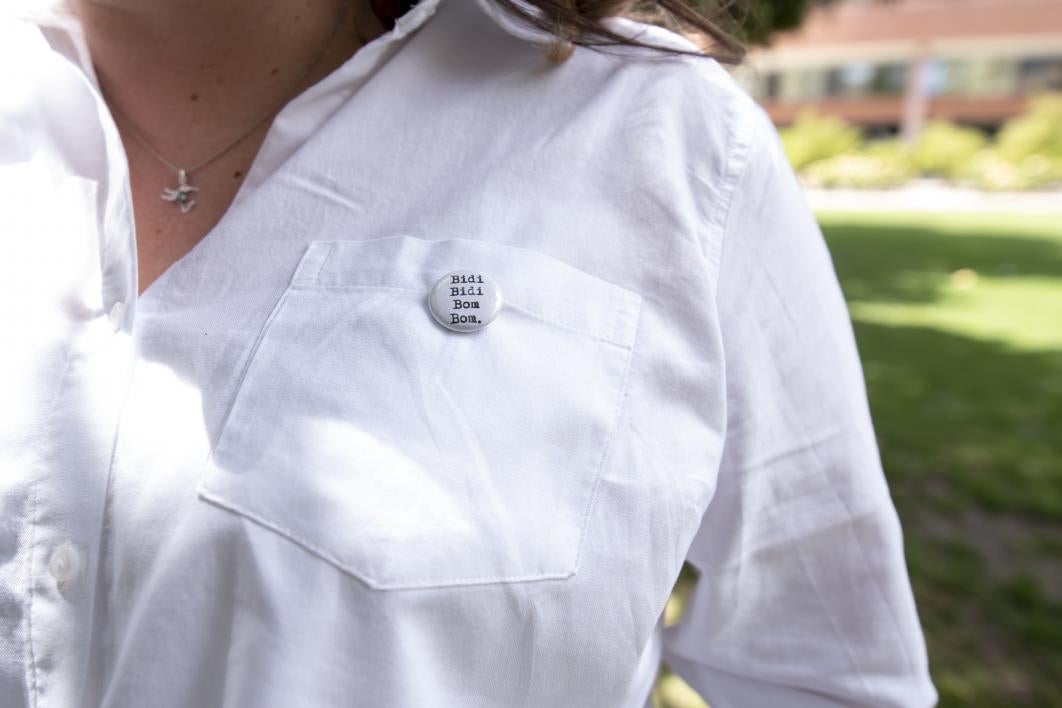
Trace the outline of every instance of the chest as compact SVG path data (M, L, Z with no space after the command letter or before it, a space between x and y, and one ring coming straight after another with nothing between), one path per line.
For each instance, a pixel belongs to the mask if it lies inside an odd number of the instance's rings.
M297 574L340 611L336 653L357 655L360 637L397 651L417 637L463 684L517 691L514 674L492 686L481 670L484 653L520 634L524 658L537 653L558 692L583 682L546 655L570 633L597 638L603 621L625 639L597 644L580 671L602 672L635 659L665 600L711 487L723 412L718 346L700 254L680 229L681 215L661 209L660 231L646 231L643 212L625 209L605 179L542 180L541 165L560 175L563 154L511 153L506 180L438 182L434 164L413 176L359 158L356 144L342 166L308 153L299 157L319 166L279 174L236 203L232 215L165 274L140 302L134 329L140 357L117 443L110 525L119 573L114 607L144 607L134 617L157 618L173 587L206 618L230 595L262 594L277 622L316 622L303 601L293 602ZM454 332L436 322L428 295L439 280L457 269L488 275L501 290L504 305L490 325L473 332ZM406 686L412 665L392 660L374 676ZM177 576L210 578L211 593L189 595ZM452 636L476 637L460 650L443 648ZM130 622L129 638L163 631Z
M575 123L564 104L534 105L529 92L496 84L483 93L441 94L429 68L418 62L398 111L389 85L372 81L295 150L267 142L252 184L202 239L189 227L185 255L174 258L138 301L131 327L138 358L117 434L107 509L109 608L126 653L153 652L158 638L179 631L193 640L188 656L224 658L229 648L210 620L225 615L262 674L290 686L294 656L347 656L365 670L342 672L344 694L409 696L402 705L456 704L472 691L496 705L618 705L617 695L657 619L712 491L724 416L720 343L706 261L697 238L698 213L688 207L682 163L663 155L650 123L592 120L602 134ZM456 270L486 274L499 286L504 304L492 323L472 333L441 327L429 310L428 294L441 278ZM117 667L117 683L157 682L141 664ZM522 108L537 111L531 134L514 130L508 116ZM310 703L330 703L321 686L300 685ZM172 210L151 187L138 201ZM190 215L210 213L206 189ZM395 121L395 115L431 115L431 121ZM410 686L431 686L431 696L410 695ZM171 184L168 172L143 184Z
M116 568L112 606L136 608L116 622L127 646L139 646L167 628L165 607L182 606L185 628L203 644L200 657L221 651L201 621L230 603L271 610L237 617L238 634L285 635L288 656L321 654L355 657L373 671L344 673L344 691L407 691L431 673L432 695L455 699L472 689L505 705L549 704L575 694L583 705L617 705L609 691L582 696L580 686L623 686L610 673L632 665L667 596L711 482L716 420L721 411L712 364L688 358L698 344L695 336L682 345L645 294L536 250L455 235L451 225L435 222L431 233L381 229L362 240L337 240L335 231L313 230L270 271L256 269L239 287L184 260L143 305L137 325L142 350L118 438L108 525ZM438 325L428 310L428 294L437 280L456 268L489 274L505 299L494 321L476 332L455 332ZM554 648L568 645L573 634L586 639L577 662L565 664ZM284 668L268 642L256 642L257 661ZM192 589L180 578L200 578Z

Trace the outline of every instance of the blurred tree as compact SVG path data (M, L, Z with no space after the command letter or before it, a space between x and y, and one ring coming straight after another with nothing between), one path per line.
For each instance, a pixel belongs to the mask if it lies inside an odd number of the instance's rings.
M725 10L734 21L736 25L735 31L742 40L749 44L766 44L774 33L797 28L801 24L812 6L825 4L831 0L731 0L724 2ZM713 0L690 0L697 7L709 11Z
M747 44L766 44L775 33L796 28L803 22L812 6L829 4L836 0L634 0L631 9L638 15L659 18L666 15L670 5L686 5L714 22ZM674 14L668 20L674 21Z

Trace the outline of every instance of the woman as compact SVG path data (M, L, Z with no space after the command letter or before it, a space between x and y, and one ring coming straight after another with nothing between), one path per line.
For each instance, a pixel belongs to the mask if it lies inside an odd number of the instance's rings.
M714 61L675 33L618 16L620 3L510 5L499 0L430 0L391 9L359 0L74 0L71 6L3 22L0 44L0 203L2 207L3 367L0 703L5 706L514 706L644 706L661 657L716 706L929 706L936 700L905 567L899 526L882 474L851 329L827 250L767 118ZM664 631L659 617L684 560L701 574L682 624ZM589 44L624 38L608 52Z

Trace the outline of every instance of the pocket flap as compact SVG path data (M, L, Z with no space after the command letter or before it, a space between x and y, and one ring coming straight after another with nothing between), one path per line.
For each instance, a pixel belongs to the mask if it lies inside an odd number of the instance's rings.
M488 272L500 286L505 304L552 323L628 348L633 344L640 295L632 291L580 270L556 258L528 249L468 239L427 240L404 235L357 241L316 241L310 245L293 279L294 287L395 287L428 292L443 273L460 268Z

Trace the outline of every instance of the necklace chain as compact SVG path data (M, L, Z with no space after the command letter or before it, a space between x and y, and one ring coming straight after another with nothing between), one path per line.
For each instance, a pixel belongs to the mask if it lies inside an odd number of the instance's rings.
M342 0L332 31L320 46L313 58L289 85L281 100L257 117L251 126L213 155L189 167L181 167L168 159L152 146L143 134L113 100L108 101L112 110L123 118L129 131L148 153L162 164L177 173L178 187L164 189L161 195L162 200L175 202L183 213L189 212L195 205L194 193L200 190L188 183L189 173L195 172L213 163L241 143L256 131L260 126L279 112L305 78L320 62L329 46L335 38L349 9L350 0ZM359 40L365 42L360 32L355 27L355 33ZM108 95L100 81L101 94Z

